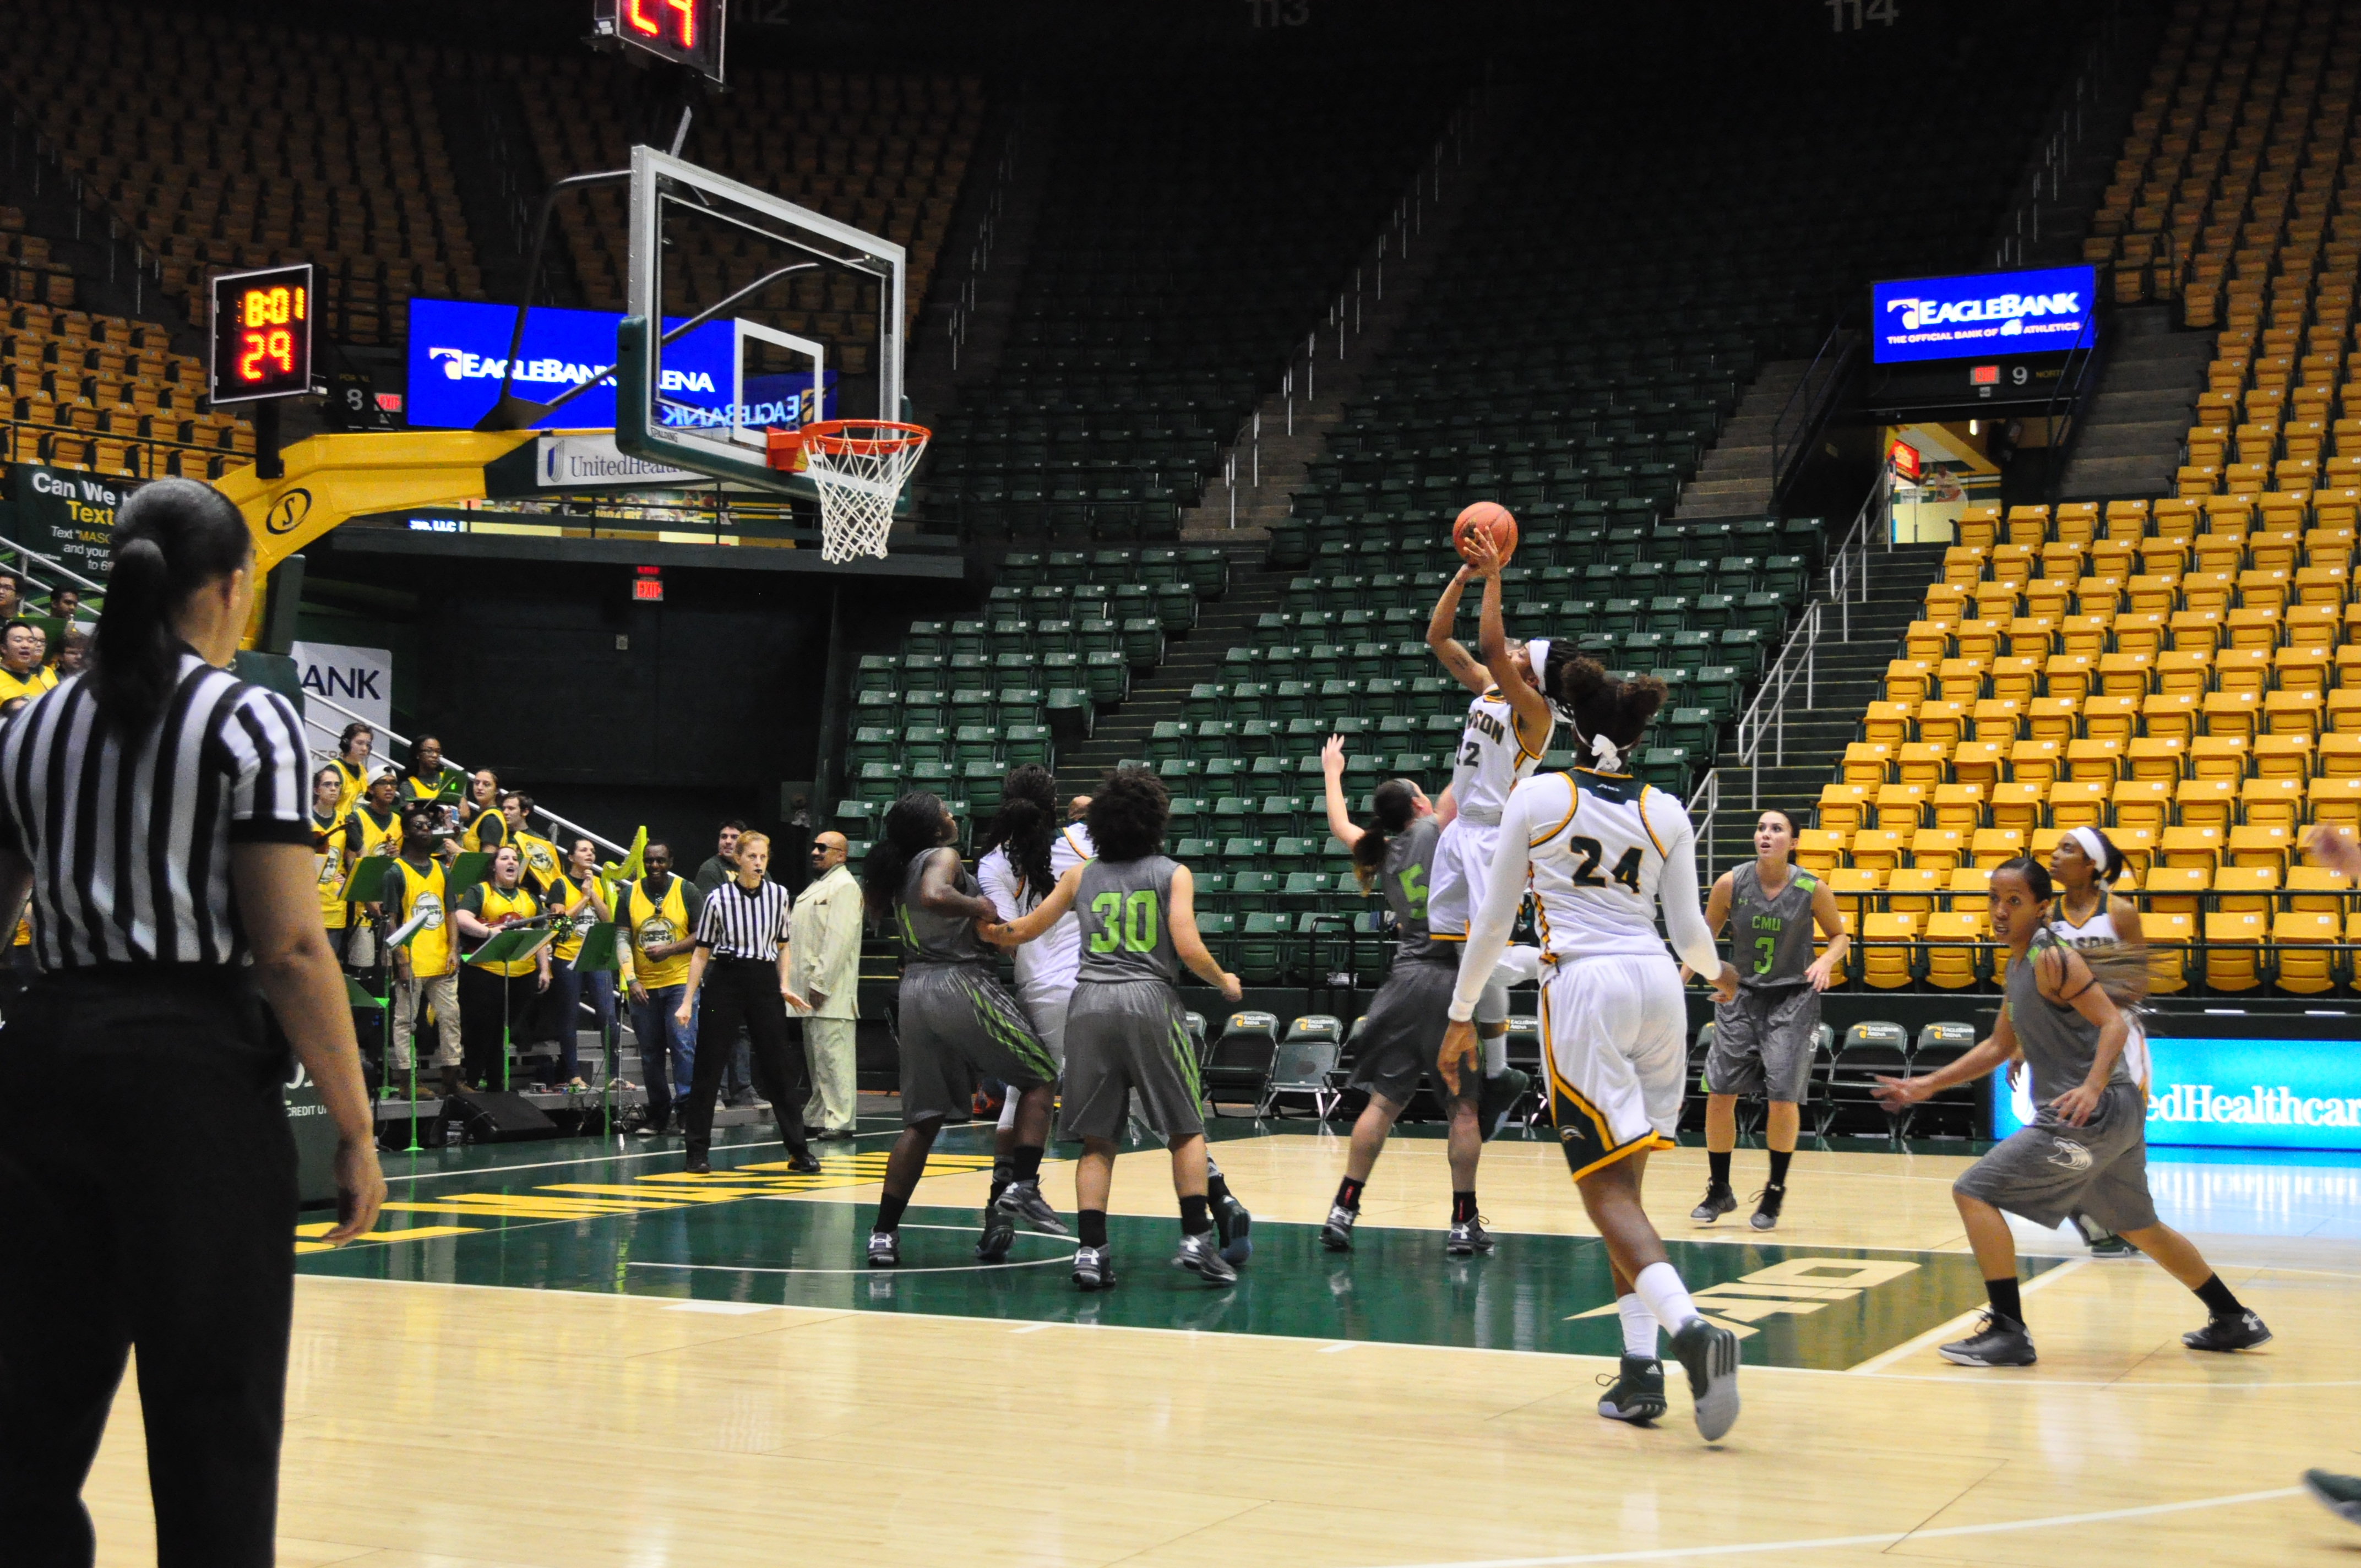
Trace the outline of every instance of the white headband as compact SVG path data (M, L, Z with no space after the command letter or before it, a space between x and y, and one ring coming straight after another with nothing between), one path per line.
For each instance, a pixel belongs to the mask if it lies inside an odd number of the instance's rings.
M2076 843L2098 869L2099 878L2103 885L2107 879L2110 858L2104 839L2097 830L2088 826L2078 826L2066 833L2063 837Z
M1546 696L1551 696L1546 685L1546 667L1548 655L1552 646L1552 639L1541 638L1528 641L1526 647L1536 684Z
M1578 747L1587 749L1592 759L1589 766L1599 773L1615 773L1621 772L1621 754L1619 747L1610 740L1603 735L1585 736L1568 713L1567 722Z

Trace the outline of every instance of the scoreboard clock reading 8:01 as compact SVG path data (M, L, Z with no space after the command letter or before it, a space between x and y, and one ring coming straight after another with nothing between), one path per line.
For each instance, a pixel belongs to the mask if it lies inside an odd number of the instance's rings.
M209 397L215 405L313 392L313 269L309 263L215 276L211 281L212 347Z

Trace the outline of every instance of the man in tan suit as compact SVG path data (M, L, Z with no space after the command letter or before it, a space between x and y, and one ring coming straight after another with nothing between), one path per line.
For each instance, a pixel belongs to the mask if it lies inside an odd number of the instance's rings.
M795 904L792 915L789 989L810 1003L800 1014L815 1089L804 1115L815 1138L851 1138L857 1120L856 1047L857 995L862 919L862 888L846 865L849 843L841 833L828 831L816 835L810 853L812 879Z

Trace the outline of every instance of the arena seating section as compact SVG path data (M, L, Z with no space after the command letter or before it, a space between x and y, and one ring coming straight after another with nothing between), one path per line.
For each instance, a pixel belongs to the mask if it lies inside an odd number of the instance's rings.
M84 207L106 214L162 259L162 286L193 324L203 321L203 280L209 271L309 259L320 269L321 325L330 337L361 343L390 341L411 292L481 298L482 289L432 97L433 79L467 69L467 55L352 36L297 33L251 19L224 26L195 12L88 5L10 8L13 64L0 65L10 94L33 113L82 184ZM258 82L259 60L302 59L306 69ZM239 188L259 179L261 195Z
M2351 593L2356 528L2361 526L2361 419L2341 418L2361 249L2361 148L2354 115L2361 19L2336 5L2266 6L2179 5L2092 241L2092 259L2114 263L2119 300L2178 292L2190 327L2217 328L2220 349L2173 498L1970 510L1838 780L1826 788L1801 858L1827 872L1868 947L1859 963L1870 986L1991 987L1995 976L1982 893L1991 867L2015 852L2046 856L2065 829L2101 825L2131 861L2123 891L2143 904L2156 991L2316 995L2356 983L2347 943L2361 940L2361 912L2295 850L2309 823L2361 824L2361 603Z
M1176 539L1180 512L1198 503L1202 481L1290 353L1315 325L1356 248L1375 237L1414 159L1433 143L1444 107L1434 91L1409 88L1389 101L1364 87L1159 83L1153 93L1129 82L1079 93L1061 107L1054 166L1009 338L990 382L963 391L959 411L942 424L922 481L928 516L950 521L973 543L1058 549Z
M983 115L983 87L976 78L839 75L761 70L744 72L733 93L700 104L686 155L705 166L902 244L909 250L906 330L916 322L942 249ZM618 107L631 101L631 69L605 57L565 56L522 61L517 78L542 166L550 177L626 167L632 135ZM626 282L625 194L620 187L595 188L560 203L559 221L589 309L621 310ZM807 275L781 286L793 302L774 325L835 345L833 362L853 376L869 373L876 338L876 290ZM673 279L667 309L716 301L747 275L729 276L725 258L701 232Z

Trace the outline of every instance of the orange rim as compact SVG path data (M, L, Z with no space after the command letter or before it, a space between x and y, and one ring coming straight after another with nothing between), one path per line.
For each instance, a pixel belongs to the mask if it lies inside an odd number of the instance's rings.
M812 422L802 427L798 433L802 445L829 455L879 455L928 442L932 433L926 427L896 422L868 420L836 420Z

